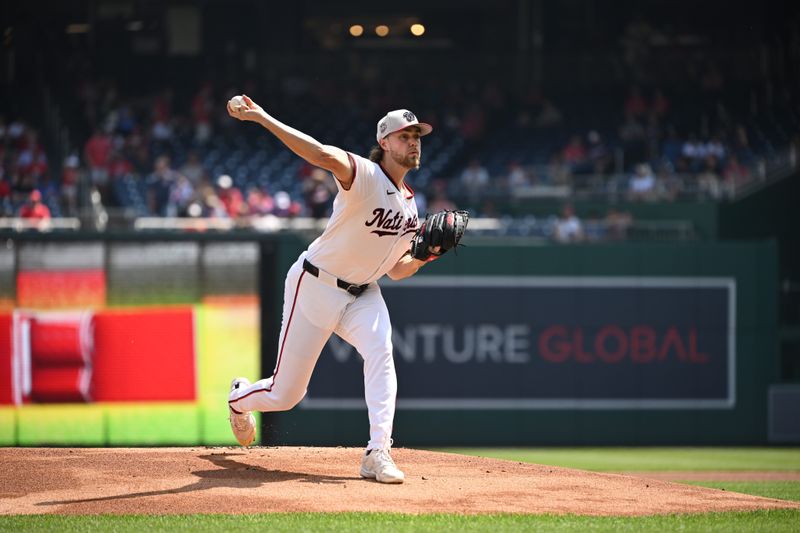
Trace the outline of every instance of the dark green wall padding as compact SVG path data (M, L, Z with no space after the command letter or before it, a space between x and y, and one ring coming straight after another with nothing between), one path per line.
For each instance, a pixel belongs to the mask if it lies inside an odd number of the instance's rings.
M736 406L729 410L560 410L556 411L538 410L431 411L397 410L394 432L395 446L477 445L650 445L764 444L767 440L766 386L779 378L776 304L777 286L777 245L774 241L724 243L719 242L574 246L510 246L487 240L467 239L467 247L428 266L418 275L439 276L477 275L732 277L736 279ZM262 444L323 445L364 445L368 439L367 413L365 407L359 410L327 411L300 408L266 417ZM304 243L284 241L279 256L284 258L284 266L303 249ZM446 306L446 302L431 302L427 304ZM266 361L261 368L271 368Z

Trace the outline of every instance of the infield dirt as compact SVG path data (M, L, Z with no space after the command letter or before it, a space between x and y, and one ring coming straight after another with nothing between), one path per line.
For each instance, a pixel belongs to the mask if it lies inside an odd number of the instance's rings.
M148 514L366 511L412 513L566 513L590 515L636 515L733 511L785 508L800 509L800 503L753 496L630 475L602 473L451 454L396 448L392 453L398 465L406 472L406 482L401 485L383 485L358 477L361 448L256 447L248 448L187 448L0 448L0 514Z

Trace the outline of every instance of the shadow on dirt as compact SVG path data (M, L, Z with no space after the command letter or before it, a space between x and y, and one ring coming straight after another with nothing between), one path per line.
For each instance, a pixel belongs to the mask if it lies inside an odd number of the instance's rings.
M323 484L343 484L349 481L362 480L357 476L344 477L340 476L330 476L270 469L245 464L230 458L246 454L228 453L202 455L198 457L209 461L219 468L208 470L201 470L192 472L199 480L183 487L90 498L40 502L36 504L40 506L59 505L97 502L192 492L221 487L232 488L256 488L262 485L276 482L297 480L304 483Z

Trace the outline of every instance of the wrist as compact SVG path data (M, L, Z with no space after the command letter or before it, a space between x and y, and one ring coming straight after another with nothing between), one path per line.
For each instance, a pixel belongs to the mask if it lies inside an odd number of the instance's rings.
M258 115L256 119L256 122L265 128L269 129L269 117L266 112L262 109L258 111Z

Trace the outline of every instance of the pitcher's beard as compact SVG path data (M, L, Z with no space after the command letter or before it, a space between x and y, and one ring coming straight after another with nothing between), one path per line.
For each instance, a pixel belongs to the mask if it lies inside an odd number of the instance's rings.
M420 166L420 156L406 156L391 152L390 154L392 158L396 163L405 168L410 169L418 170Z

